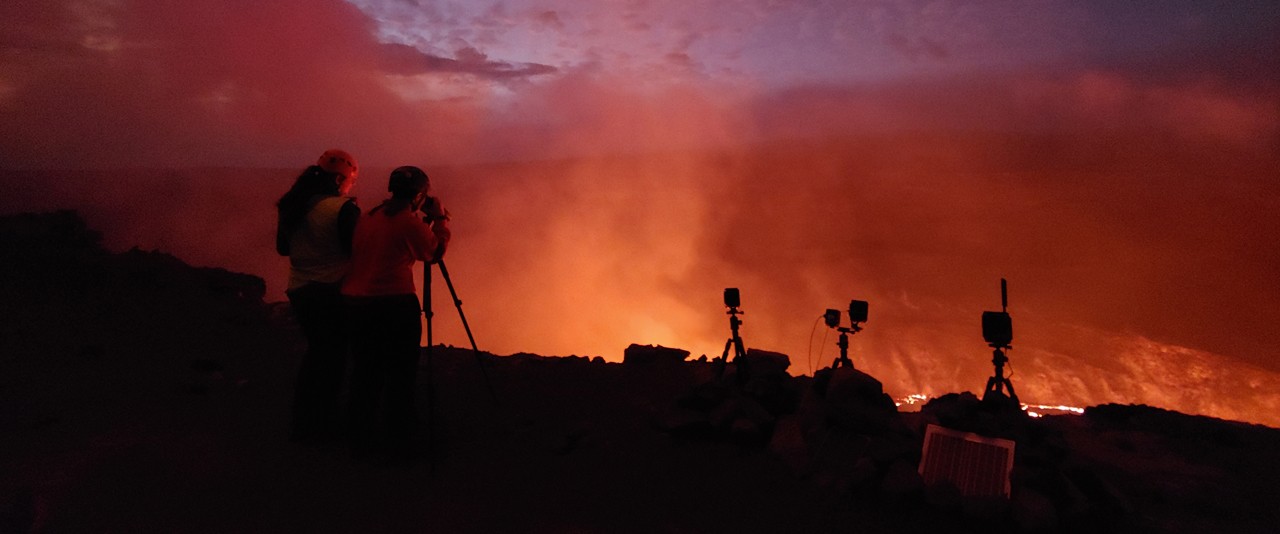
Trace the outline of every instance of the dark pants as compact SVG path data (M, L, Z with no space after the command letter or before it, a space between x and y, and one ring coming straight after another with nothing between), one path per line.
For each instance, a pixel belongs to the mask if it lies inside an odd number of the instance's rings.
M343 302L339 292L339 284L312 283L287 292L293 311L307 340L307 349L298 372L295 388L291 434L294 440L325 439L336 434L340 427L338 423L339 400L345 368L349 339Z
M373 453L380 449L395 454L408 452L417 421L414 393L420 351L421 311L416 294L371 297L349 298L347 304L351 319L353 364L349 402L350 427L353 451L357 454Z

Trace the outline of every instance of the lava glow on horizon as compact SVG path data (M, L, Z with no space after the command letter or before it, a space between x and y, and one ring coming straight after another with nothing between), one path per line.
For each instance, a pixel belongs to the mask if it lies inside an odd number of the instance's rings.
M746 346L787 353L797 375L830 365L834 340L818 341L814 319L854 298L870 302L870 319L850 342L850 357L895 396L981 390L992 367L978 324L981 311L999 309L999 279L1009 279L1014 338L1008 371L1022 401L1039 404L1139 403L1280 427L1280 248L1280 106L1280 6L1273 2L1163 2L1154 6L1056 0L1025 6L906 0L844 3L712 2L437 2L284 0L262 3L60 0L0 4L9 28L0 42L0 120L12 134L0 139L1 211L77 209L119 250L135 246L169 251L189 262L256 274L267 280L269 300L282 300L286 261L272 253L274 202L300 170L327 147L347 148L363 165L356 193L366 210L383 199L385 170L405 163L423 166L454 219L448 266L482 351L598 355L616 362L630 343L667 345L717 358L729 333L720 291L740 287ZM436 287L436 340L461 346L467 338Z
M1021 407L1029 417L1038 418L1048 415L1081 415L1085 412L1084 408L1062 405L1032 405L1023 403ZM895 400L895 404L901 411L905 405L907 411L916 411L931 400L930 395L920 394L911 394Z

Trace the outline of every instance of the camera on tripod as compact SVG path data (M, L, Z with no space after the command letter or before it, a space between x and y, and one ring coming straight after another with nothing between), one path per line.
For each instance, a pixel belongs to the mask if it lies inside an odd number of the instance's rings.
M1012 340L1011 316L1006 312L983 311L982 316L982 328L984 340L992 347L1009 347Z
M848 311L850 322L853 327L859 330L861 329L856 327L858 323L866 322L868 319L868 302L859 300L851 300ZM824 321L827 327L839 329L841 311L833 309L827 309L824 314Z
M726 313L730 318L731 337L726 341L724 351L721 356L716 362L716 375L718 379L723 377L725 368L730 361L730 352L732 349L734 355L732 361L737 367L737 377L739 381L745 381L748 374L746 367L746 349L738 331L743 321L737 316L745 313L738 309L741 305L739 288L726 288L723 293L724 305L729 309Z
M850 327L840 327L841 311L833 309L827 309L823 316L825 324L830 328L836 329L840 334L837 344L841 351L840 355L833 364L833 368L846 366L852 369L854 364L848 355L849 344L848 339L848 334L855 334L862 330L860 323L866 322L868 317L868 303L864 300L851 300L848 311Z
M1008 302L1007 283L1005 279L1001 279L1001 293L1002 311L984 311L981 318L983 335L984 340L993 348L1009 348L1012 340L1012 333L1011 318L1007 310Z
M1004 374L1004 366L1009 361L1004 351L1011 349L1012 333L1011 318L1008 312L1008 294L1007 281L1001 278L1001 311L983 311L982 316L983 337L989 346L994 349L992 360L995 374L989 378L983 397L984 401L990 400L994 403L1008 404L1018 410L1020 404L1011 382Z

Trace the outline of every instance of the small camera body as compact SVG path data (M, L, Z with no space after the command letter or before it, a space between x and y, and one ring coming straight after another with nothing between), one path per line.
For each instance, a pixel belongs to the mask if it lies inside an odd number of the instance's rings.
M724 303L726 307L735 308L741 306L739 288L726 288L724 291Z
M839 310L831 309L827 309L824 314L824 323L830 328L837 328L839 325L841 312Z
M857 324L868 320L868 302L859 300L851 300L849 308L849 316L851 323Z
M990 345L996 347L1008 347L1012 340L1012 335L1011 316L1006 312L985 311L982 315L982 327L984 340Z

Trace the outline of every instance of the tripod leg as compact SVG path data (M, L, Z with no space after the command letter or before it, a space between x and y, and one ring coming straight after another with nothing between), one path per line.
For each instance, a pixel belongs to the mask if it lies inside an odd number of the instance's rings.
M470 342L485 383L491 398L496 402L497 398L480 355L473 335L462 309L462 301L458 298L457 293L453 285L446 266L442 259L437 263L455 304L465 331Z
M732 345L733 339L727 340L721 357L715 361L715 374L718 379L722 377L727 366L729 352Z
M431 270L431 264L423 263L423 286L422 308L426 322L426 336L427 340L426 353L426 395L428 404L427 421L427 454L430 471L433 475L435 471L435 448L434 431L436 400L434 385L433 338L432 324L433 314L431 299L431 287L432 283Z
M1008 378L1004 378L1003 381L1004 386L1008 389L1009 397L1015 401L1017 401L1017 397L1011 382Z
M423 264L422 308L426 322L426 334L428 354L429 356L432 343L433 332L432 327L433 312L431 302L431 287L432 283L431 266L428 262Z
M735 356L734 361L739 382L745 382L749 376L749 372L743 340L739 337L735 336L732 341L735 347Z

